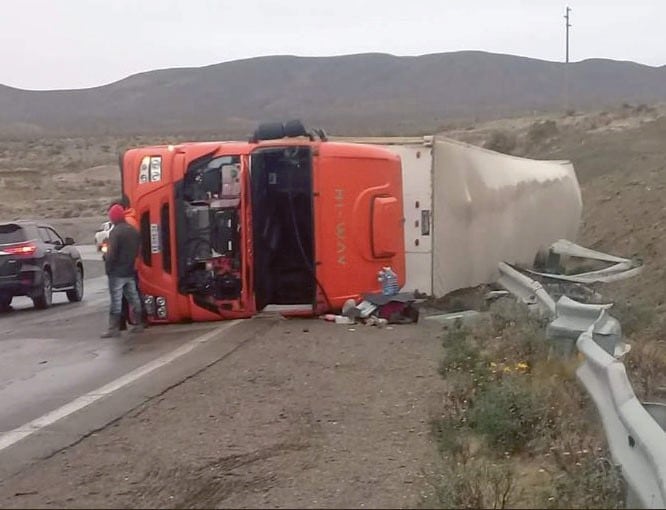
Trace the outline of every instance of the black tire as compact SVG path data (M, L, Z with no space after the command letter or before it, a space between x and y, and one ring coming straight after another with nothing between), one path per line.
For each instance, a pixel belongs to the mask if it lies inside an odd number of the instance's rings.
M36 309L45 309L51 306L52 302L53 287L52 286L52 277L50 271L47 269L43 271L42 280L42 286L37 296L33 297L33 303Z
M74 285L74 289L66 291L67 298L71 302L79 302L83 299L84 291L83 271L81 267L77 266L76 271L76 280Z
M9 310L10 310L13 297L11 294L0 294L0 312L5 312Z

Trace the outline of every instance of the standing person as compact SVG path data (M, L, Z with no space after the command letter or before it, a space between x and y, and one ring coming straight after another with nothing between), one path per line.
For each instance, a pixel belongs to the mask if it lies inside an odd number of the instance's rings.
M138 231L140 229L135 209L127 206L129 205L127 199L123 198L122 199L111 203L110 208L117 204L124 208L124 216L126 223L133 227ZM127 299L124 295L122 299L120 324L119 327L121 331L127 330L127 324L130 320L129 307ZM145 316L133 317L134 322L138 321L145 322ZM136 277L137 285L138 290L138 277ZM139 294L141 298L140 291Z
M136 283L135 274L135 262L138 256L140 247L140 235L138 231L125 221L125 210L121 204L113 204L108 212L109 219L114 225L109 235L108 244L108 250L105 256L105 267L108 280L110 299L109 326L108 331L101 335L102 338L120 337L120 325L122 318L122 298L125 297L132 308L136 317L142 317L141 302ZM143 325L141 320L130 332L139 332L143 330Z

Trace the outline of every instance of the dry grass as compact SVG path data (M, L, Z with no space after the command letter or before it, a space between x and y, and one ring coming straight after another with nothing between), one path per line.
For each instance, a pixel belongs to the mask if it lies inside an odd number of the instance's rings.
M29 217L50 218L77 218L103 215L110 201L118 199L120 195L118 155L130 147L183 141L184 137L146 137L51 138L4 140L0 148L0 218L7 220Z
M492 306L490 316L468 329L454 328L446 330L443 339L446 353L439 370L449 383L450 390L441 406L441 415L432 424L442 458L443 472L430 497L423 502L425 507L486 508L520 507L525 508L618 508L622 505L623 487L616 468L609 463L603 434L593 405L575 378L573 361L549 358L542 322L528 315L526 309L510 300L502 300Z

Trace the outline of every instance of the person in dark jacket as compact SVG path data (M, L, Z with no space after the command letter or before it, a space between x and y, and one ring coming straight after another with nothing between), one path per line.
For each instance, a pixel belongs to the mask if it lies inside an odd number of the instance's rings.
M136 283L135 274L135 262L139 254L140 246L140 233L125 221L125 211L121 204L114 204L108 211L109 220L114 224L110 232L108 240L108 250L104 258L110 297L109 328L101 337L104 338L119 337L122 308L122 299L124 295L136 317L142 317L141 302ZM139 332L143 330L143 325L141 320L130 332Z
M132 323L136 324L137 320L143 322L145 327L146 315L145 310L142 306L143 312L143 316L139 317L130 317L129 305L126 297L123 295L122 300L120 324L119 328L121 332L128 329L128 323ZM107 210L107 214L111 207L117 204L123 207L125 221L130 225L139 231L139 225L135 210L129 206L128 201L124 198L120 199L120 200L112 202ZM135 270L135 279L137 282L137 290L138 288L138 277ZM141 298L141 294L139 290L139 294Z

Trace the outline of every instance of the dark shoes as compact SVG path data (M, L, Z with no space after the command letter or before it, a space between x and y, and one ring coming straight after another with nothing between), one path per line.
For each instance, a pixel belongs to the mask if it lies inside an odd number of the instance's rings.
M132 334L140 333L144 331L145 328L143 323L141 322L139 322L139 323L131 327L129 332Z
M121 315L109 314L109 323L108 330L100 336L102 338L116 338L121 336L120 325L121 319Z
M107 331L100 336L104 339L109 338L116 338L121 337L121 331L127 329L128 324L123 319L121 315L117 315L111 314L109 317L109 326ZM130 328L129 333L134 334L143 332L145 328L143 322L140 322Z

